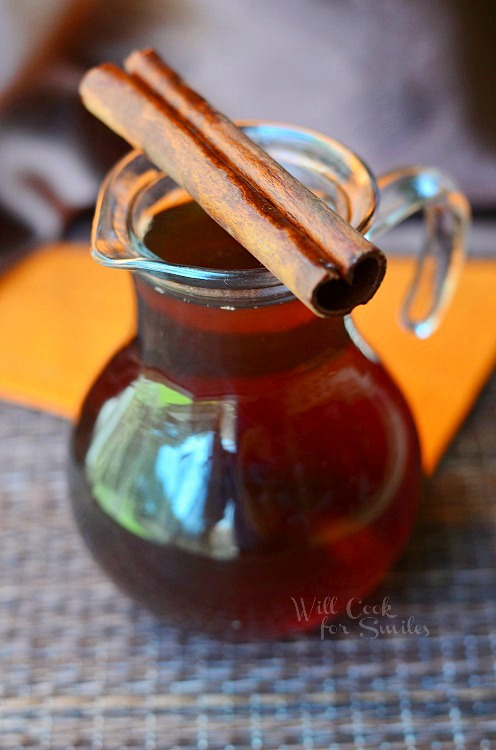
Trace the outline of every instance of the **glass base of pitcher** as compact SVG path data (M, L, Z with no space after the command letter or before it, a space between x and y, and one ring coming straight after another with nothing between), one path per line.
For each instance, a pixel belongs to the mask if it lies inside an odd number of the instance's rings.
M324 386L333 380L326 363L322 364L322 387L309 389L318 399L316 412L313 402L295 398L299 430L280 410L272 414L265 401L268 393L259 393L253 401L237 401L238 442L234 441L233 425L222 418L218 450L210 454L209 490L205 497L190 484L196 463L184 465L184 437L174 421L169 436L161 383L144 382L137 343L133 342L113 358L89 393L73 436L70 472L72 502L79 529L95 559L118 586L158 616L188 631L230 640L276 637L321 626L322 612L311 604L329 598L336 602L333 614L338 615L352 597L363 597L380 582L404 546L410 532L421 492L420 458L414 424L402 395L378 362L372 362L351 343L332 364L338 380L340 410L349 408L342 419ZM165 446L169 445L166 464L152 460ZM353 371L362 373L350 392L348 382ZM174 405L174 415L189 408L187 402ZM300 376L315 383L317 370ZM143 404L154 407L143 422ZM197 422L186 420L192 429Z
M381 581L404 545L410 531L412 518L405 516L388 546L369 529L342 543L304 549L285 549L258 555L242 555L234 560L221 560L194 554L177 547L149 542L121 527L100 508L89 493L79 469L73 465L71 474L75 516L82 535L95 559L119 588L143 605L156 616L186 632L207 635L226 640L273 638L320 627L323 615L319 608L312 607L314 601L335 600L332 615L337 616L352 598L365 596Z
M413 523L419 488L411 487L412 496L404 498L403 511L383 520L381 533L372 527L335 542L302 548L267 550L260 554L248 554L225 560L192 553L174 545L151 542L122 527L104 511L91 495L81 468L73 461L70 470L73 509L80 532L94 558L117 586L159 618L189 633L204 634L227 640L275 638L320 627L323 617L319 602L334 600L332 612L327 621L346 611L346 604L355 597L364 597L383 579L406 542ZM384 531L390 542L384 543Z

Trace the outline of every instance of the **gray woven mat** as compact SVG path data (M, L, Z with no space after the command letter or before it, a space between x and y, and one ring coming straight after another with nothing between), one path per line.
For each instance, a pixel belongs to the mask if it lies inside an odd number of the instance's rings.
M91 561L74 529L66 497L65 460L68 425L51 416L5 405L0 408L0 482L0 748L89 749L95 750L185 748L208 749L333 748L496 748L496 599L495 595L496 539L496 381L487 389L428 490L416 532L406 552L371 602L378 603L387 595L398 621L414 617L415 622L426 626L430 635L385 635L375 639L360 637L360 628L321 640L320 633L274 643L225 645L197 635L187 636L158 623L116 591Z

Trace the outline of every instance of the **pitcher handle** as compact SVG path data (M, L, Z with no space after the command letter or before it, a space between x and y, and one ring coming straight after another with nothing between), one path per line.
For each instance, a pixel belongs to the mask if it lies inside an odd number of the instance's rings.
M444 172L434 168L413 166L388 172L379 178L378 185L380 194L379 207L372 227L365 236L373 241L418 211L423 210L426 237L417 262L414 276L401 309L401 323L419 338L425 339L435 331L456 287L465 252L466 235L470 222L470 208L468 202L452 178Z

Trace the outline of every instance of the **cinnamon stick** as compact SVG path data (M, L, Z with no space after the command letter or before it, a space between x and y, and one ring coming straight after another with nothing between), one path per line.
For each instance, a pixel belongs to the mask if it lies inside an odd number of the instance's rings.
M327 205L285 170L232 123L187 86L153 51L134 52L125 63L130 75L112 65L103 65L88 72L81 83L81 94L86 107L135 147L143 150L148 157L188 191L207 213L257 258L317 315L348 313L354 306L368 301L380 284L386 268L383 254Z

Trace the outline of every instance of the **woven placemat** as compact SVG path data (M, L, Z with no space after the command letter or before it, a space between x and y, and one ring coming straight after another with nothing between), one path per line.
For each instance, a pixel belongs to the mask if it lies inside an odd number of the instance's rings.
M410 618L428 630L428 635L386 635L364 639L362 629L346 620L350 632L320 638L320 632L278 642L223 644L196 634L187 636L158 622L115 590L90 559L73 525L67 498L65 462L69 425L54 416L4 405L0 409L1 446L0 451L0 748L19 748L117 750L214 749L322 748L437 749L496 748L496 431L496 380L489 386L428 489L416 531L403 557L370 602L377 603L388 597L397 622Z

